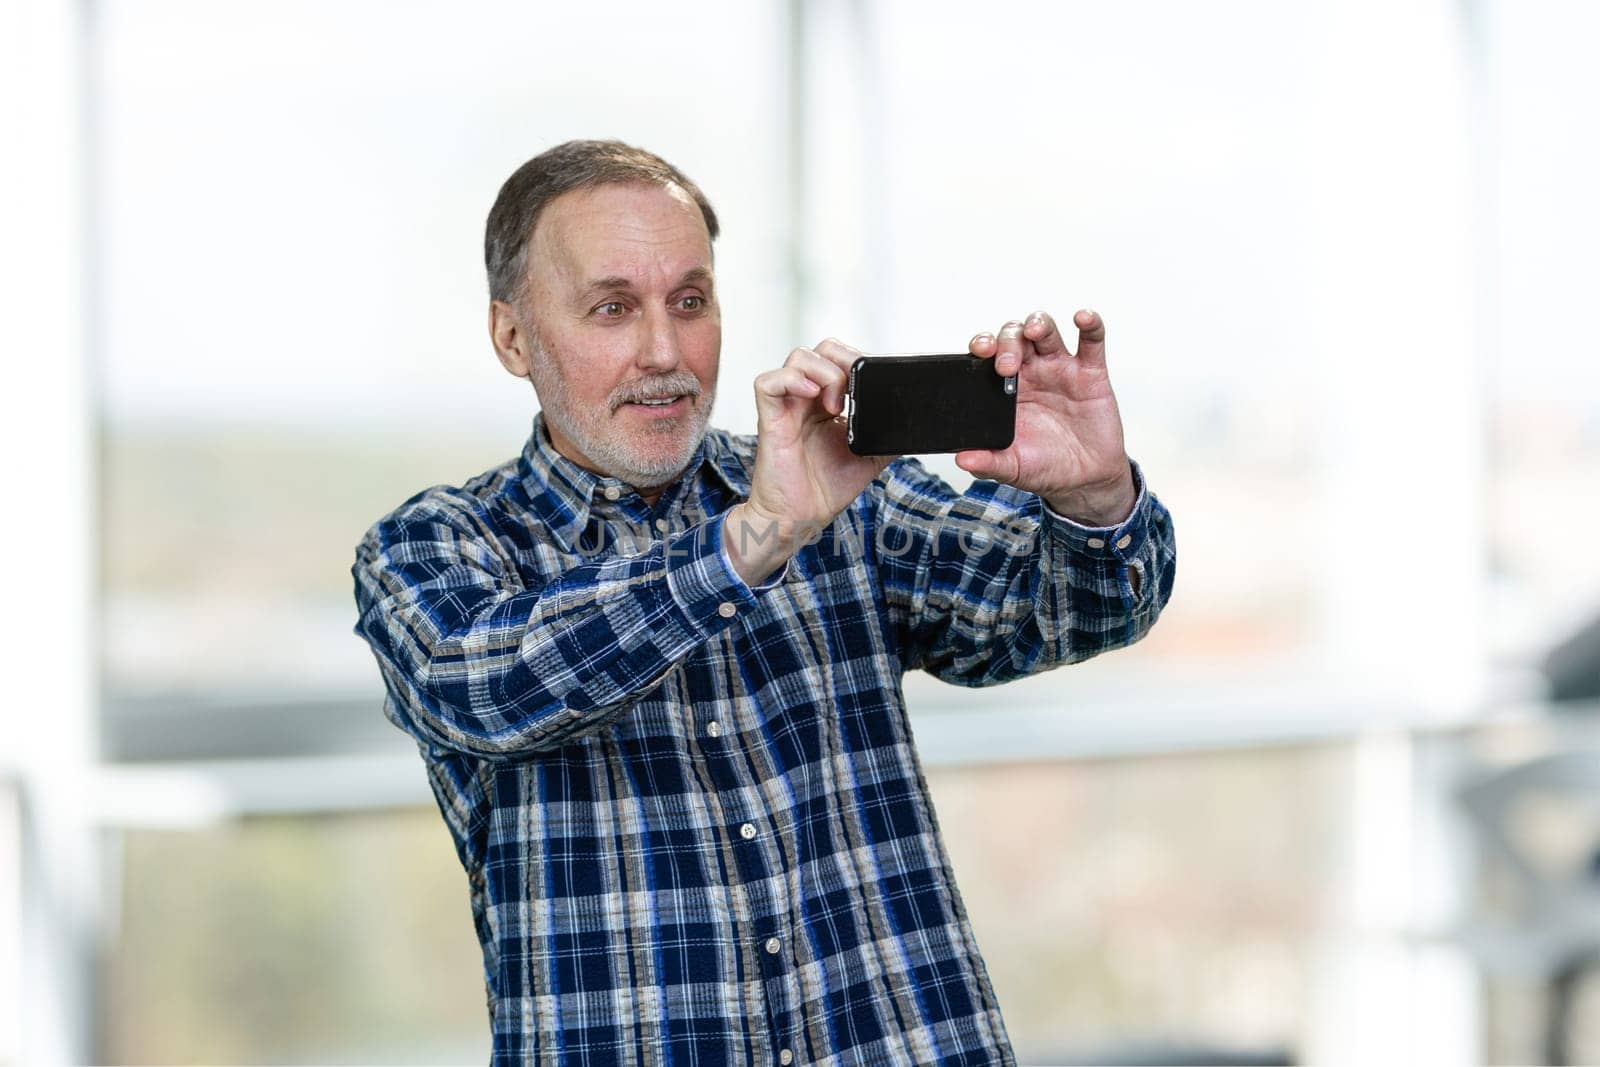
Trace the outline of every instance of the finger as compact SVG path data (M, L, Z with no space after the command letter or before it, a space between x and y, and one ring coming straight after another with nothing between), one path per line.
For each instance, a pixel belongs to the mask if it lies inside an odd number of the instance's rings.
M1010 320L1002 327L998 335L995 359L997 373L1006 376L1012 376L1019 372L1024 356L1024 339L1022 333L1022 323L1016 320Z
M1103 366L1105 363L1105 329L1103 321L1096 311L1084 309L1076 313L1073 320L1079 331L1076 356L1082 362Z
M969 353L982 358L990 358L995 355L996 347L996 339L993 334L982 332L975 335L969 342Z
M782 410L781 400L790 397L813 399L821 393L821 386L806 375L800 368L787 366L759 374L754 383L754 390L759 414L777 413Z
M1037 354L1041 356L1050 356L1066 352L1066 345L1053 318L1046 312L1041 310L1033 313L1024 321L1023 336L1032 341Z
M956 465L976 477L1009 483L1015 481L1018 475L1018 460L1013 450L984 450L978 449L958 452L955 456Z
M864 354L854 347L843 343L834 338L828 338L818 343L814 351L828 360L838 367L843 377L837 393L838 408L829 407L829 410L843 411L845 395L849 387L849 374L856 361Z
M848 383L847 366L842 368L836 360L828 358L811 349L797 348L792 351L784 366L800 367L809 378L822 387L821 395L824 407L832 414L836 415L844 411L844 398Z
M854 347L843 343L834 338L827 338L816 345L812 350L832 362L847 374L854 362L864 354Z

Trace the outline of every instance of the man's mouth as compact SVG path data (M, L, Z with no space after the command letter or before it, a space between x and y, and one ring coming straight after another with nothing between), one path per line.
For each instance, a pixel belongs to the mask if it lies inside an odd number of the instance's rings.
M693 410L702 391L700 382L687 372L680 370L666 374L652 375L630 381L617 387L608 400L610 410L613 414L624 409L635 411L653 420L670 418L686 415Z
M628 401L621 406L641 409L655 415L677 415L687 409L691 397L687 394L676 394L666 397L658 397Z

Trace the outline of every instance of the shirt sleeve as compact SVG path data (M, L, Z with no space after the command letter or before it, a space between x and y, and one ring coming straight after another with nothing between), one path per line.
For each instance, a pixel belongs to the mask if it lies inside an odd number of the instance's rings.
M1175 541L1171 514L1148 489L1140 466L1130 461L1138 497L1129 517L1114 527L1087 527L1054 512L1037 496L984 479L960 494L912 458L892 463L864 498L886 612L907 669L923 669L948 682L970 686L993 685L1135 643L1150 630L1171 595L1175 573Z
M726 628L783 578L782 574L752 588L735 573L722 547L722 515L628 555L610 555L582 563L537 587L528 589L470 504L423 498L375 525L360 542L352 569L359 620L354 630L370 645L389 691L386 715L425 746L490 759L511 759L560 744L603 726L656 686L695 649Z

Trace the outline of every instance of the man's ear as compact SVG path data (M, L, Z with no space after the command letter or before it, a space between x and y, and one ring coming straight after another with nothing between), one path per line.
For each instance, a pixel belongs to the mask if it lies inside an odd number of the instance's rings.
M522 327L519 316L511 304L500 300L492 300L489 309L489 331L496 354L506 371L516 377L530 378L532 336Z

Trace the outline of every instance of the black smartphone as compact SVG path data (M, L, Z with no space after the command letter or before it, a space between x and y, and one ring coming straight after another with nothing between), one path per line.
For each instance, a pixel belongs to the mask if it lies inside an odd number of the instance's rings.
M847 421L848 446L855 455L880 455L951 453L969 449L1005 449L1014 438L1017 391L1017 377L1003 377L995 372L993 361L966 353L859 357L851 367L848 386Z

